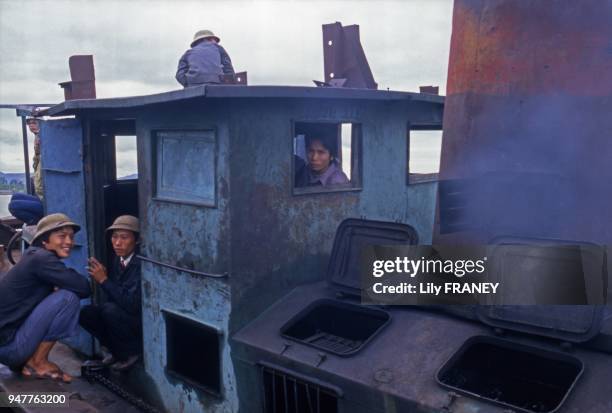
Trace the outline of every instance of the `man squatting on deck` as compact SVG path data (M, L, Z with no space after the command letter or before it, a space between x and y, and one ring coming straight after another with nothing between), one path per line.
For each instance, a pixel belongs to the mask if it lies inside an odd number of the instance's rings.
M179 61L178 67L175 78L184 87L195 86L203 84L217 84L222 83L222 79L224 75L233 77L235 74L230 57L223 47L219 44L220 40L211 30L201 30L196 33L191 44L191 48L185 52Z
M87 305L82 308L79 319L79 323L105 346L110 350L110 354L104 354L103 360L89 360L85 364L90 366L97 365L109 365L116 370L124 370L130 367L138 360L141 353L142 338L141 293L141 262L135 255L139 239L139 221L136 217L125 215L117 218L105 232L111 233L111 241L115 256L109 272L96 258L90 257L88 271L91 277L99 285L108 299L100 305Z
M68 257L74 245L74 237L81 227L64 214L55 213L42 218L38 223L32 246L25 251L20 260L0 281L0 363L7 365L14 370L21 370L23 376L59 380L70 383L72 377L64 372L55 364L48 360L48 356L56 341L73 335L77 325L80 304L79 299L90 296L90 286L88 280L73 269L69 269L61 260Z
M20 260L0 281L0 362L27 377L44 378L69 382L73 379L47 358L56 341L74 335L79 317L80 299L90 296L90 285L87 279L73 269L69 269L61 260L69 257L74 244L74 235L81 228L64 214L57 213L46 216L39 221L31 247L26 250ZM137 218L130 216L120 216L107 231L112 231L112 242L116 257L110 273L94 258L90 259L90 275L108 296L108 300L100 306L85 306L81 313L81 323L96 337L110 348L114 356L102 360L100 364L110 364L117 360L111 367L119 370L126 369L138 360L141 345L140 290L140 263L134 255L138 241L139 227Z

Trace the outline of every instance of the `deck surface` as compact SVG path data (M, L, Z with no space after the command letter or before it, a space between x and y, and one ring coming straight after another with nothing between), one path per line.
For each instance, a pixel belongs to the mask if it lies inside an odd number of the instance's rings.
M69 407L60 409L56 407L44 408L24 408L18 411L41 413L57 413L58 411L80 413L106 412L111 413L135 413L140 411L98 383L91 383L80 377L80 366L83 360L68 347L58 342L52 351L49 358L63 369L74 377L73 382L69 384L48 380L24 379L20 374L12 372L8 367L0 364L0 391L11 393L54 392L69 393Z

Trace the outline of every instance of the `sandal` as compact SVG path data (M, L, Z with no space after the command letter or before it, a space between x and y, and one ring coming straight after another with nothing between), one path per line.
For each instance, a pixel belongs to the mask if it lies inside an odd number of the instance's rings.
M60 369L48 371L41 373L37 371L32 367L28 365L25 365L22 370L22 376L28 379L46 379L68 383L72 381L71 377L67 375Z

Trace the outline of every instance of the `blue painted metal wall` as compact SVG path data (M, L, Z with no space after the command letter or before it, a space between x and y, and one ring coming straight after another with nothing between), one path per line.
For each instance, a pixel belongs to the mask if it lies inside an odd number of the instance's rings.
M231 273L229 280L223 281L203 278L149 264L143 264L143 326L146 370L152 375L169 411L214 412L236 411L238 404L237 382L231 356L231 334L266 308L275 300L298 284L322 279L337 226L344 218L365 216L370 219L405 222L414 226L425 243L430 243L434 219L435 184L406 185L407 121L429 119L432 115L430 107L416 108L408 102L321 101L309 99L265 99L259 100L217 99L200 102L179 102L149 109L140 113L136 120L139 150L140 206L145 255L158 260L202 271ZM362 125L363 153L363 189L359 191L308 195L292 195L292 121L327 121L354 121ZM160 166L155 143L156 130L214 130L216 142L216 207L157 199L155 189ZM164 369L166 365L165 323L162 310L182 315L225 331L222 353L224 399L215 398L167 375ZM441 117L441 108L437 107L436 116Z
M76 119L61 119L41 122L41 153L46 214L60 212L66 214L75 222L81 226L81 230L76 234L74 247L69 258L65 260L67 266L73 268L85 277L89 277L86 271L87 259L89 255L87 232L85 193L85 187L83 171L82 136L82 129L80 121ZM86 354L90 354L92 347L92 337L80 328L78 336L66 340L67 344ZM90 299L82 300L82 304L88 304Z
M283 283L320 279L338 224L345 218L365 216L369 219L404 222L416 227L422 242L427 243L431 240L434 214L435 184L406 185L406 153L409 103L399 102L324 102L303 100L298 102L276 100L257 105L246 103L232 107L231 132L231 164L232 258L232 270L251 276L266 273ZM292 195L291 146L291 120L306 121L343 121L360 123L362 127L363 161L362 165L363 189L359 191L303 195ZM277 283L266 284L272 290ZM283 272L288 270L292 272L291 277ZM257 251L252 251L252 245L257 245Z
M192 106L173 105L164 109L144 112L137 120L137 128L140 169L140 209L144 254L157 260L201 271L220 273L230 271L229 228L228 204L230 195L228 186L229 168L229 138L226 114L218 108L207 108L206 114ZM228 329L231 311L230 287L227 281L199 277L143 263L143 327L146 369L156 382L160 394L168 410L187 412L236 412L238 407L235 380L228 341ZM176 379L166 373L166 326L162 310L177 314L224 331L221 350L222 380L222 398L215 397ZM201 139L208 141L214 136L216 165L215 202L191 194L209 193L209 174L189 174L190 167L184 166L185 158L175 159L171 153L158 159L156 150L156 130L175 130L192 131L185 134L187 145L193 145L194 130L206 131ZM167 191L155 191L158 173L172 168L172 179L180 179L186 184L184 194L174 194L175 202L171 201ZM199 169L208 171L211 166L202 164ZM208 144L200 148L205 152L211 148Z
M265 310L276 300L297 285L324 279L336 229L343 219L364 217L374 220L405 222L415 227L423 243L431 242L435 205L435 183L406 186L407 136L412 104L404 102L363 102L300 100L271 100L259 103L245 102L232 106L230 125L231 147L231 265L232 305L231 334ZM292 121L315 121L355 122L362 125L362 189L358 191L296 195L292 195L293 173L291 169ZM246 400L259 385L252 376L242 373L237 376L240 400ZM422 112L412 110L413 120L421 120Z
M233 98L172 102L140 109L136 113L139 160L139 204L143 239L142 252L151 258L187 268L216 273L230 272L229 279L222 280L199 277L147 263L143 263L143 326L146 370L151 375L168 410L190 412L225 412L238 410L238 384L232 359L230 338L233 332L255 317L278 298L298 284L322 279L338 224L345 218L365 216L370 219L405 222L416 227L422 242L430 243L434 221L435 183L406 186L407 137L409 121L434 123L441 120L441 105L404 101L353 101L285 98L249 99ZM292 121L339 121L361 123L363 144L363 187L360 191L307 195L292 195ZM223 398L214 397L166 374L166 326L162 311L180 315L224 331L221 353ZM192 194L210 194L210 174L187 171L199 168L180 150L160 156L159 137L171 132L174 147L179 136L185 131L184 144L190 149L201 130L208 138L214 137L214 157L203 153L201 158L210 160L200 168L208 170L211 159L215 158L214 203ZM164 167L172 180L182 180L187 199L181 200L182 195L155 190L164 180ZM205 152L212 148L208 144L199 149Z

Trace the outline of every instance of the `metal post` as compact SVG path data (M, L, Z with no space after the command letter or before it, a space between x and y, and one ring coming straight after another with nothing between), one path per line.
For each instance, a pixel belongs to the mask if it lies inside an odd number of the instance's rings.
M26 124L26 120L25 116L21 116L22 132L23 145L24 155L25 175L26 185L26 190L29 195L34 193L31 182L30 178L29 155L28 145Z

